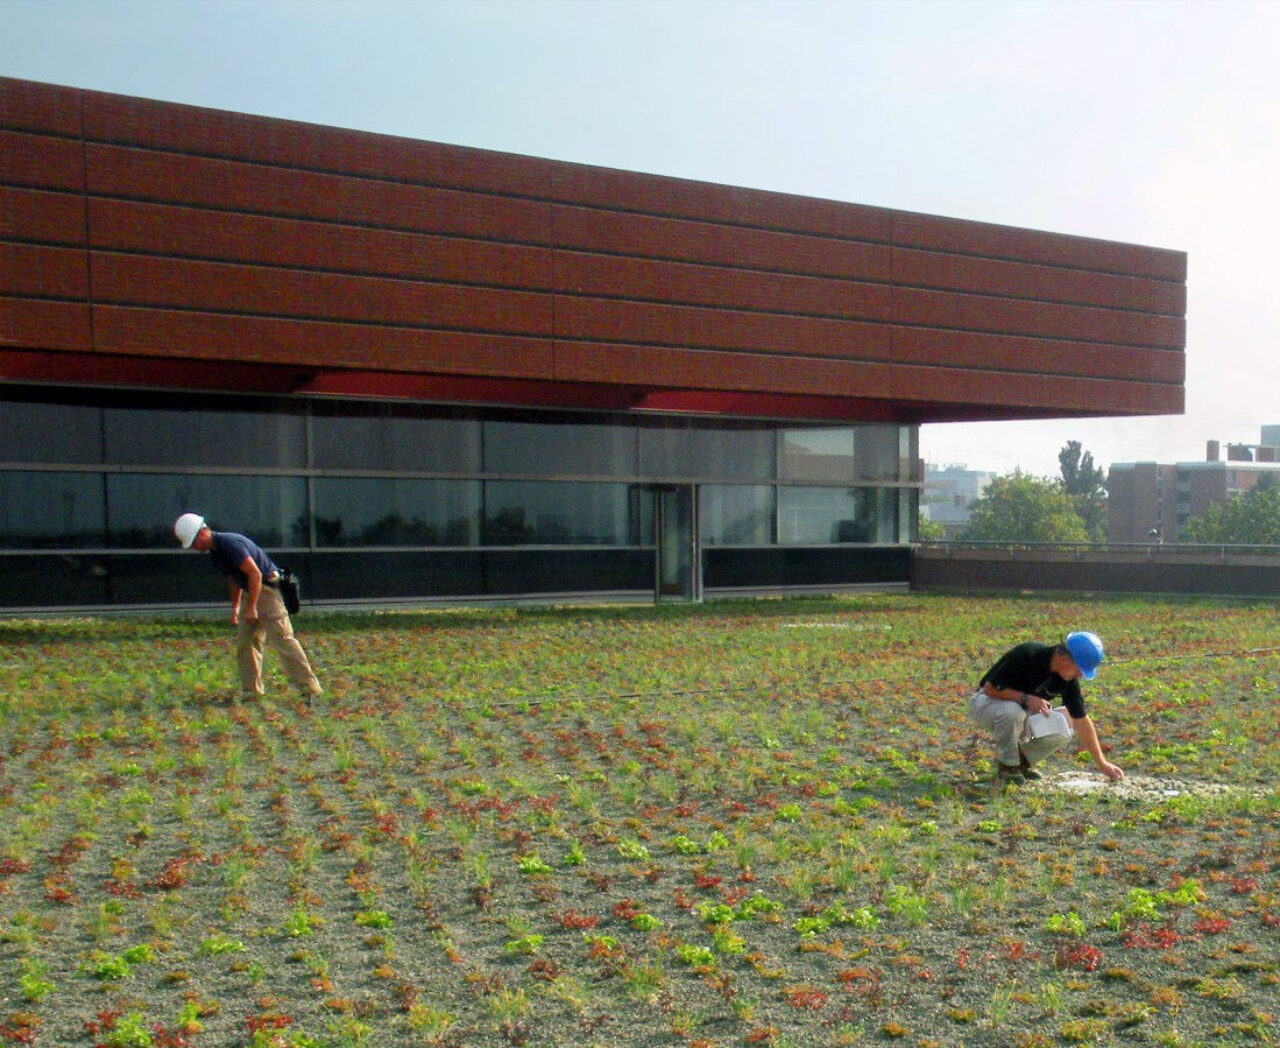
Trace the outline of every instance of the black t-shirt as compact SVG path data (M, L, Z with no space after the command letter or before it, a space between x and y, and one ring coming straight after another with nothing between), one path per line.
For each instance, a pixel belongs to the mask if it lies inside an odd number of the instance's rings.
M1068 712L1074 719L1086 716L1086 707L1078 682L1065 680L1049 668L1056 646L1027 642L1018 645L1006 652L986 673L980 681L979 687L988 683L998 689L1008 688L1047 699L1060 697Z

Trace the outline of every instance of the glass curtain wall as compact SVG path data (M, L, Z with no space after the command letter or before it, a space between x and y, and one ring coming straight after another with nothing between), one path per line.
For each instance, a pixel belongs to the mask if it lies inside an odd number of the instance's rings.
M42 551L79 551L84 557L42 561L42 565L76 564L97 578L118 579L106 599L124 599L112 557L125 558L139 577L176 555L170 524L182 511L200 511L216 529L240 531L313 572L313 595L323 595L325 577L335 589L365 586L376 595L487 592L553 591L566 585L645 590L653 574L655 492L664 485L684 485L697 492L700 547L716 553L725 578L750 578L763 550L835 548L842 552L812 561L857 574L853 552L862 547L901 546L913 539L915 429L887 425L779 426L775 423L359 402L8 387L0 391L0 555L33 557ZM0 583L0 605L22 603ZM765 574L785 586L786 567Z

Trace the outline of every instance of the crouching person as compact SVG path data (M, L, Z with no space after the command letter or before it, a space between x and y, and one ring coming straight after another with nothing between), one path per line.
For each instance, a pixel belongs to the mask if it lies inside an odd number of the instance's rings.
M1047 714L1052 710L1050 699L1060 698L1082 747L1093 757L1100 771L1112 781L1124 778L1124 771L1105 759L1095 726L1088 714L1079 683L1080 679L1092 680L1104 657L1103 645L1097 636L1088 632L1073 632L1058 646L1027 642L1009 649L986 673L969 701L970 718L994 737L997 753L997 778L1002 784L1017 785L1043 777L1032 766L1067 743L1069 735L1052 732L1033 739L1026 738L1028 715Z

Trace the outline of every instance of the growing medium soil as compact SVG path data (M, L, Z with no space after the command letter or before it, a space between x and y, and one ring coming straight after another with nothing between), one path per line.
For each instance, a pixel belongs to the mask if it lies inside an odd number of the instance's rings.
M592 1045L1165 1045L1274 1043L1279 1028L1280 678L1277 609L1269 604L896 597L727 603L687 609L516 609L298 617L298 633L321 672L327 695L312 705L289 696L279 676L263 702L234 702L230 641L221 624L207 619L7 621L0 633L0 1043L85 1046ZM964 719L964 696L1008 641L1055 638L1082 626L1104 637L1109 655L1087 696L1106 748L1128 777L1111 784L1080 754L1050 759L1043 782L1002 790L993 782L990 745Z

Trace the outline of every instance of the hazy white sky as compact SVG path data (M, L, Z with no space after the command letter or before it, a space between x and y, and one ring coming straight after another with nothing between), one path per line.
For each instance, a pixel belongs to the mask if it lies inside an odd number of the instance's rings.
M1280 244L1280 2L1101 2L879 2L780 0L517 0L0 0L0 75L552 158L1179 249L1189 252L1187 413L1177 417L924 426L920 443L928 461L1056 475L1058 449L1078 439L1098 462L1203 459L1205 440L1257 442L1261 424L1280 423L1280 296L1274 289Z

